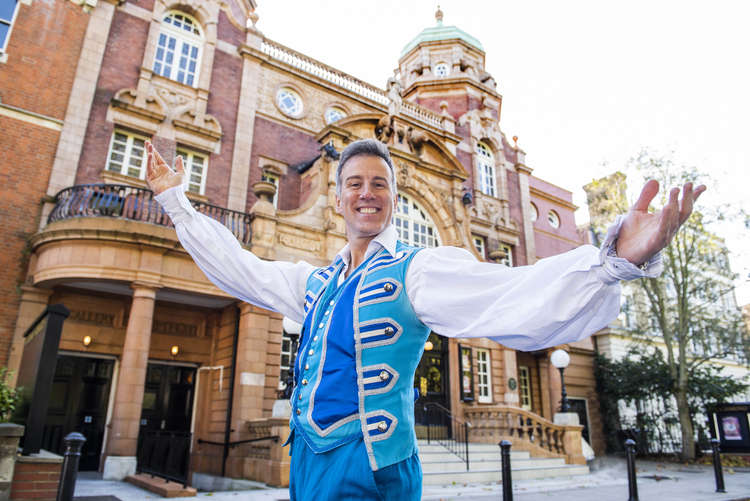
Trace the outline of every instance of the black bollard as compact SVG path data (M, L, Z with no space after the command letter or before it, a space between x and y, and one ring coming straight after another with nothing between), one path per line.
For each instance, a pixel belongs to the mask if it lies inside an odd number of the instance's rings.
M64 459L62 467L60 484L58 490L56 501L72 501L76 482L82 447L86 439L83 435L77 432L71 432L64 438L65 448Z
M628 480L629 488L629 496L628 501L639 501L637 487L635 463L635 441L628 439L625 443L627 455Z
M724 482L720 455L719 448L720 441L715 438L711 440L711 444L713 452L713 464L715 476L716 488L716 492L721 493L726 493Z
M513 500L510 456L511 442L504 440L497 444L501 447L502 470L502 483L503 501L511 501Z

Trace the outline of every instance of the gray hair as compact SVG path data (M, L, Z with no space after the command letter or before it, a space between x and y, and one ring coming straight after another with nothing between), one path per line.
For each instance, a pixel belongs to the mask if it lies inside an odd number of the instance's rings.
M356 156L361 156L361 155L378 157L384 160L388 167L390 172L390 184L393 195L397 194L395 174L394 167L387 146L379 141L374 139L361 139L350 144L341 152L336 174L336 193L339 197L341 194L342 181L341 177L343 168L347 161Z

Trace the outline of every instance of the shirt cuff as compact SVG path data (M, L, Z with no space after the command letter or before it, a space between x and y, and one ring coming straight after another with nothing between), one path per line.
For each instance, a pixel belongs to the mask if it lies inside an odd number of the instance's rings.
M184 187L180 185L168 189L153 198L163 207L171 219L174 225L188 220L194 215L195 211L190 202L187 198L184 191Z
M630 280L647 277L651 278L659 276L663 270L662 254L661 251L652 256L647 262L639 266L636 265L624 258L618 257L616 253L616 242L625 216L620 215L609 228L605 239L600 249L600 259L602 267L608 276L615 280Z

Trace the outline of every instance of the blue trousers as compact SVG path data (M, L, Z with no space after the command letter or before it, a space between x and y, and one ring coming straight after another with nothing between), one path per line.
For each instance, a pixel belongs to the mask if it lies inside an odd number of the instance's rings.
M422 492L422 475L421 464L417 453L400 462L372 472L362 436L350 442L325 453L315 454L301 437L295 434L291 441L290 501L420 501Z

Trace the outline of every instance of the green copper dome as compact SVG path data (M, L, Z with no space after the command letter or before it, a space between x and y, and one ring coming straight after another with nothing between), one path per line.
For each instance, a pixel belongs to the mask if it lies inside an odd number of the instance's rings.
M442 23L442 12L438 10L437 17L437 25L425 29L406 45L401 52L400 57L402 57L419 44L424 42L456 39L460 39L481 51L484 52L483 47L479 40L460 29L455 26L444 26Z

